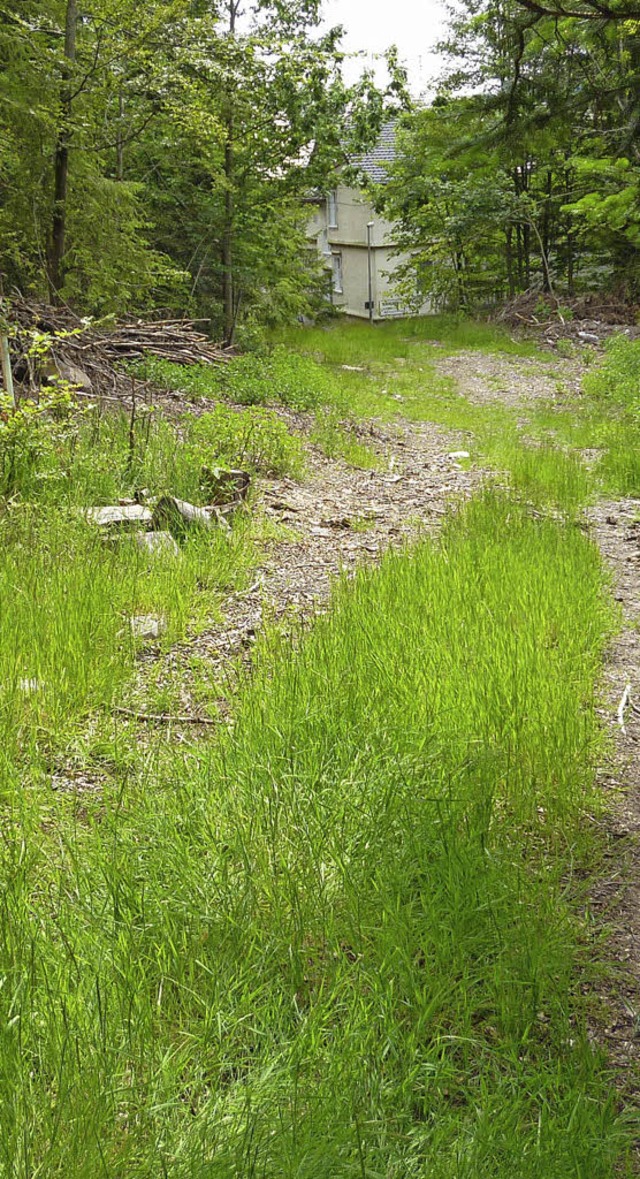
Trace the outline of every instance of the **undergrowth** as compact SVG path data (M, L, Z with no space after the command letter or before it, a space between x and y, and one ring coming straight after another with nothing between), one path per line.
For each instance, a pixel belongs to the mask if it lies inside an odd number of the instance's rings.
M330 458L342 458L350 465L370 470L381 465L381 458L372 447L366 445L355 436L353 419L359 408L351 402L348 387L326 366L312 358L276 343L272 350L246 354L232 359L224 366L195 365L187 368L159 360L148 360L139 371L161 387L198 401L225 399L236 405L255 406L283 406L294 411L315 413L310 439ZM225 413L223 406L217 404L215 413Z
M603 653L616 621L598 553L575 523L636 412L632 395L620 405L605 365L577 415L545 407L531 414L524 446L514 410L468 402L433 368L434 345L521 348L494 330L440 321L308 332L309 357L248 357L225 368L229 405L191 369L193 398L211 398L211 408L172 424L150 413L131 435L126 416L84 416L71 428L59 424L11 473L12 493L0 516L0 796L4 807L0 865L0 1177L235 1179L375 1179L550 1179L631 1174L628 1128L618 1113L603 1061L587 1035L586 979L598 968L580 906L599 855L594 768L605 752L597 705ZM254 560L252 523L191 538L176 557L148 559L128 541L104 543L79 508L146 488L198 499L201 468L221 463L302 477L301 445L268 406L277 401L315 414L315 440L328 451L366 466L352 418L405 416L460 430L473 460L489 462L508 489L489 491L448 517L439 539L384 556L381 566L336 585L329 611L292 639L267 629L228 726L204 740L164 741L113 710L141 652L128 623L135 614L163 615L165 648L217 610L222 591L242 585ZM206 666L198 666L198 706L214 711L218 688ZM576 452L593 443L594 428L610 441L594 472ZM88 768L89 787L53 789L58 782ZM154 700L174 691L159 664Z
M239 522L231 533L219 529L205 534L196 532L182 545L178 555L143 553L128 537L105 539L79 512L18 503L0 516L0 545L4 554L0 569L0 753L0 789L10 780L28 778L59 761L68 742L85 725L92 712L118 701L133 670L140 646L132 631L131 619L149 614L161 620L161 643L165 647L218 615L223 593L242 588L256 557L249 521Z
M532 416L532 425L541 438L553 437L566 446L591 455L591 480L594 487L609 495L640 497L640 342L616 334L607 343L604 356L590 368L583 381L583 391L579 397L565 397L559 406L539 408Z
M63 423L45 412L36 413L25 432L26 442L0 420L0 495L31 499L41 502L110 503L143 487L155 494L169 492L184 498L197 498L201 465L227 465L265 474L301 476L305 468L301 440L270 410L259 407L240 409L218 403L201 416L185 415L174 423L153 407L141 405L132 428L130 415L121 411L103 414L97 409L68 413Z
M598 806L592 775L603 741L594 705L603 649L614 623L596 550L578 529L531 516L515 499L489 493L448 521L440 540L384 557L382 566L336 588L332 607L295 646L275 635L264 639L232 728L207 745L151 751L110 791L83 800L83 819L63 802L53 816L46 787L7 793L0 926L0 1035L0 1168L10 1174L209 1177L394 1176L406 1178L609 1176L624 1164L625 1138L602 1066L586 1035L576 964L584 959L583 931L571 899L595 847L584 817Z

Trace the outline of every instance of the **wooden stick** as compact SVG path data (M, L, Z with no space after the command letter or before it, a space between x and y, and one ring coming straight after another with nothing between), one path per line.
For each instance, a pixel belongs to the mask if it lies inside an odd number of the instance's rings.
M219 722L210 718L200 718L189 715L153 714L143 713L121 706L114 706L111 711L117 714L126 716L139 721L147 723L155 723L170 724L168 723L203 725L212 726Z
M3 331L0 335L0 352L3 382L4 388L10 399L13 407L15 408L15 397L9 349L8 338Z
M626 737L626 729L624 721L624 714L626 709L630 702L631 688L631 684L627 684L625 688L618 708L617 715L618 722L622 732Z

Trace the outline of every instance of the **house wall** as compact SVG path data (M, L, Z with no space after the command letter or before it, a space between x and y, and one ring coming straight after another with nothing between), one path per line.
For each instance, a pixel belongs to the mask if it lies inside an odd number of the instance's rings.
M413 313L400 305L392 290L393 283L392 272L404 256L393 254L387 240L394 225L376 213L369 201L357 190L342 185L337 188L335 203L323 197L313 207L309 223L309 234L315 241L326 268L333 276L332 303L350 315L369 318L369 291L367 226L371 221L371 289L375 320ZM342 291L335 289L335 278L339 268L334 255L341 257ZM331 214L335 209L337 225L329 224ZM419 313L428 313L429 307L425 304Z

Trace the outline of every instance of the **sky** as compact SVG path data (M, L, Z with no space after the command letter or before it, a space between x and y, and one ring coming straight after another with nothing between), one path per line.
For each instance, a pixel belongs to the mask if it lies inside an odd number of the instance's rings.
M439 69L437 57L433 52L434 45L443 35L447 23L443 0L324 0L323 8L325 23L331 26L341 23L347 31L342 45L349 51L363 51L363 63L374 64L375 56L394 43L398 46L400 57L408 68L410 90L416 97L428 89ZM360 72L351 66L348 74Z

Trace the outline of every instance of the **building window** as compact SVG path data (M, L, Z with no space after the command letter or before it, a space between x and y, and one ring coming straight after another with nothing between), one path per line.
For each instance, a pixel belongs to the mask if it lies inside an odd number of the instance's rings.
M327 205L328 227L331 228L338 228L338 217L337 194L337 190L330 191L327 197Z
M343 288L342 254L338 252L333 252L331 256L332 260L332 285L334 294L343 294Z

